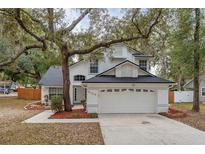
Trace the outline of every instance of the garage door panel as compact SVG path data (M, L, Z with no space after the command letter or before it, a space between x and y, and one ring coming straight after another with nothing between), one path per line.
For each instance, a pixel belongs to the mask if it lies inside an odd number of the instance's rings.
M156 93L154 92L139 92L141 93L135 92L100 92L99 95L99 113L155 113L156 111Z

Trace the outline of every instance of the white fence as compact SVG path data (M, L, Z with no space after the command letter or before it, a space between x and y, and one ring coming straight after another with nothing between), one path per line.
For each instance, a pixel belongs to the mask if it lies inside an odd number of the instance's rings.
M193 102L193 91L174 91L174 102Z

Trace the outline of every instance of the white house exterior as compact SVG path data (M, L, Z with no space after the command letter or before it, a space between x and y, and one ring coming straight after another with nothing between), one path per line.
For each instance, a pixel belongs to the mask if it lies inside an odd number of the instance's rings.
M77 104L86 99L87 108L86 110L90 113L151 113L166 112L168 109L168 86L174 82L159 78L149 73L149 66L152 56L148 56L127 46L124 44L115 44L104 52L104 58L94 62L83 60L70 66L70 95L72 104ZM41 96L43 102L45 94L49 96L49 98L53 95L62 95L63 91L62 88L63 84L62 77L62 71L60 66L51 66L49 69L40 81L42 92Z

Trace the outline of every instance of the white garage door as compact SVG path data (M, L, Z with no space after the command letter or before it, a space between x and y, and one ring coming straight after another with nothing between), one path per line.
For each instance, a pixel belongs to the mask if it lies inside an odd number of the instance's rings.
M99 104L98 109L99 113L156 113L157 97L156 93L154 90L144 89L105 89L99 91L99 96L98 100Z

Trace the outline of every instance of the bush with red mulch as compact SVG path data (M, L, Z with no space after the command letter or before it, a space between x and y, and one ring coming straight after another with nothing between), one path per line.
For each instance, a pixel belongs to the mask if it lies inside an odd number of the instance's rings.
M169 118L182 118L187 117L187 115L186 111L185 111L171 107L170 106L168 112L162 112L158 114L165 116Z
M35 103L31 103L25 106L24 108L27 110L50 110L51 109L50 106L46 105L44 105L40 102L33 102Z
M60 112L57 112L50 117L48 118L51 119L73 119L88 118L98 118L98 117L97 113L88 113L83 109L73 109L72 111L68 112L64 111Z

